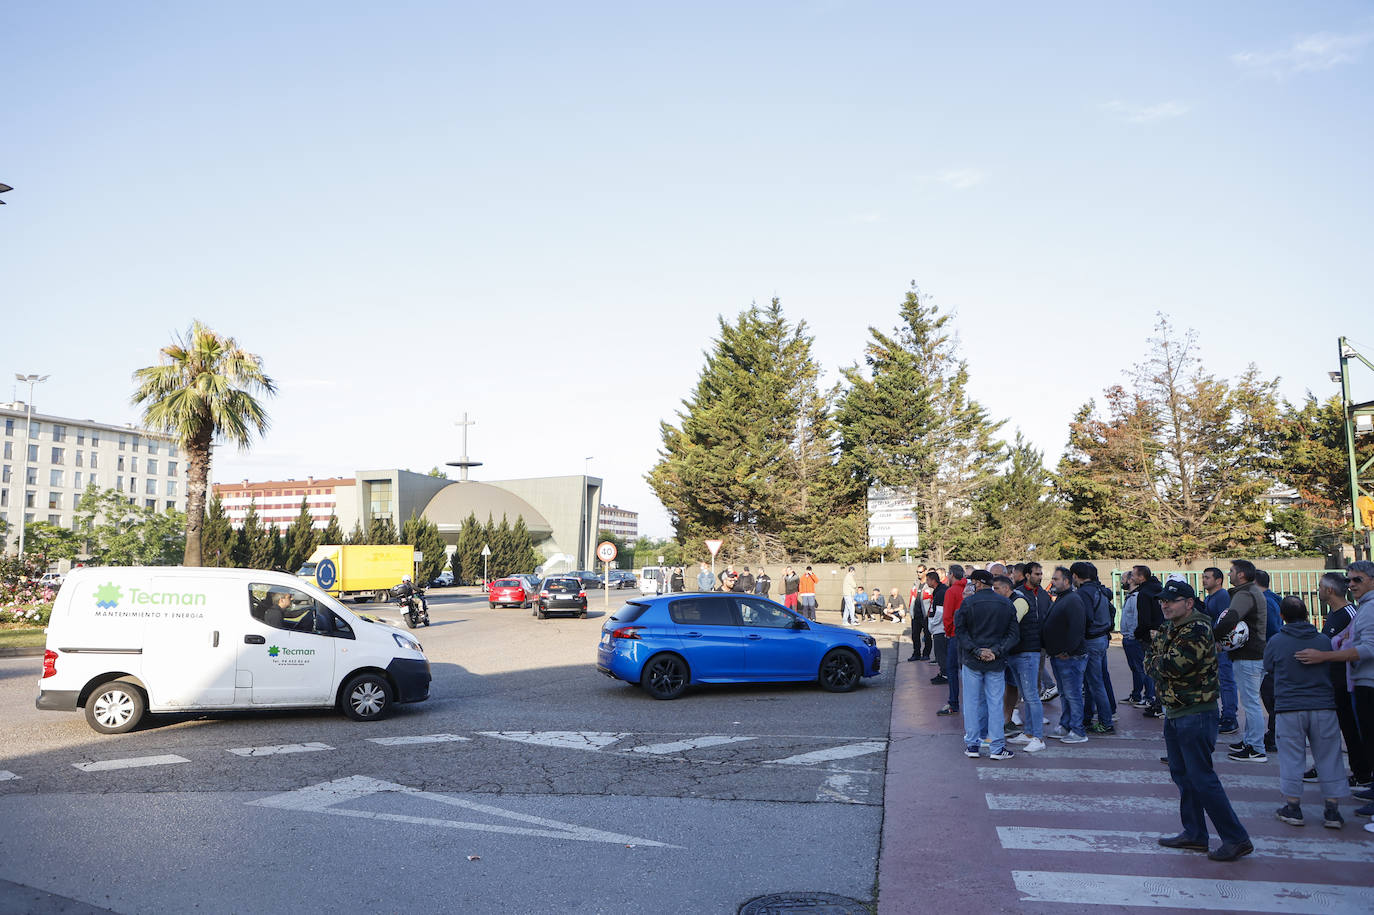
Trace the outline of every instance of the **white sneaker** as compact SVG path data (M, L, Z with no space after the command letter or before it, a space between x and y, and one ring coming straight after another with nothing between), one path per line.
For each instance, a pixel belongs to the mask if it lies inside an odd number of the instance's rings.
M1012 711L1011 720L1014 725L1019 726L1023 724L1020 713L1019 708Z
M1051 730L1046 732L1046 736L1050 738L1062 740L1066 737L1070 735L1069 731L1061 725L1057 725Z
M1062 738L1063 743L1068 744L1074 744L1088 742L1088 738L1084 735L1076 735L1072 733Z
M1029 735L1024 733L1017 736L1007 739L1007 743L1024 744L1028 744L1036 739Z
M1042 726L1047 726L1050 724L1050 720L1046 717L1042 717Z
M1040 738L1031 738L1026 744L1024 748L1025 752L1032 753L1045 749L1045 743Z

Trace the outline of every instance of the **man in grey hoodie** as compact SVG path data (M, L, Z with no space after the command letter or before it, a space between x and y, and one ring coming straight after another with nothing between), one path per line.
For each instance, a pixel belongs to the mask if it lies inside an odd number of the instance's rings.
M1262 667L1273 679L1281 790L1286 804L1275 813L1280 821L1296 826L1305 824L1300 806L1307 749L1310 745L1325 803L1323 826L1340 829L1344 821L1338 809L1338 801L1349 793L1341 758L1341 738L1332 684L1325 664L1303 664L1296 656L1298 651L1310 648L1330 652L1330 641L1308 621L1308 610L1300 597L1290 596L1281 601L1280 612L1283 628L1266 641Z

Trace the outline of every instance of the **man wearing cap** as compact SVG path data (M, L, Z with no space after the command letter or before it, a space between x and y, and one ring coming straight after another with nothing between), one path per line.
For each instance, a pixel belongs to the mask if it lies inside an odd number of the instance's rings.
M1157 840L1164 847L1207 852L1212 861L1233 861L1254 851L1248 834L1239 820L1211 763L1219 725L1217 655L1210 617L1194 609L1195 592L1187 582L1169 580L1162 589L1159 600L1165 623L1155 638L1145 666L1153 678L1165 712L1164 734L1170 775L1179 790L1182 833ZM1209 851L1208 816L1222 839L1220 846Z
M967 757L978 758L984 735L990 737L990 758L996 760L1011 759L1014 754L1007 748L1002 716L1002 705L1007 657L1019 641L1019 629L1011 601L992 590L993 574L983 570L976 570L969 575L975 590L955 612L954 621L962 665L964 739Z

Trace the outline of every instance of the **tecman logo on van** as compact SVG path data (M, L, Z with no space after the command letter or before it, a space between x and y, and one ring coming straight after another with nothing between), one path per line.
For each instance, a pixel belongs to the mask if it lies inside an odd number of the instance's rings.
M315 654L315 649L301 649L281 648L276 645L268 646L268 653L271 658L294 656L310 656Z
M203 618L203 613L169 612L174 608L192 608L208 606L207 594L191 592L151 591L130 587L127 603L144 607L168 608L168 618ZM123 589L112 583L107 583L95 590L96 606L105 612L97 612L96 616L127 616L160 617L164 614L158 610L141 610L127 609L114 613L109 612L117 609L124 598Z

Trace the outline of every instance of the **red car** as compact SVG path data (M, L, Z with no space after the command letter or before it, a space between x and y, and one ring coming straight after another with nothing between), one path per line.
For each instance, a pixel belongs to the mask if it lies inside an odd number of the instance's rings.
M494 580L488 588L489 608L494 609L498 606L519 606L525 609L530 608L532 601L537 598L537 594L532 593L527 583L516 577Z

